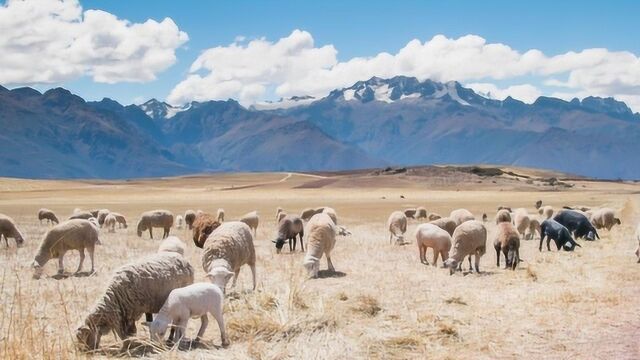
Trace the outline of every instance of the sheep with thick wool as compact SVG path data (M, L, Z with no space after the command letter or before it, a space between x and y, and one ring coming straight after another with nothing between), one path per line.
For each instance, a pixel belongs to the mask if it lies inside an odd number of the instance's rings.
M114 233L116 228L117 220L115 216L111 213L104 217L103 226L108 229L108 232Z
M327 214L321 213L313 216L307 224L307 251L303 261L303 265L307 271L307 275L311 278L317 278L319 272L320 260L324 254L327 258L328 270L331 272L336 272L331 260L331 252L335 246L337 229L332 219Z
M46 208L40 208L38 212L38 219L42 224L42 220L47 220L48 223L53 223L57 224L60 222L53 211Z
M496 214L495 221L496 225L502 222L507 222L511 223L512 221L511 213L506 209L500 209Z
M259 225L259 216L257 211L252 211L250 212L245 214L241 217L239 221L243 222L248 225L253 232L254 234L254 238L258 237L257 236L257 229Z
M85 256L85 249L88 251L91 262L91 272L94 273L94 254L95 246L101 244L98 237L98 230L96 226L88 220L80 219L72 219L61 223L55 226L45 233L34 259L32 266L34 270L34 278L39 278L42 273L44 265L52 258L58 258L58 274L63 274L64 271L63 260L65 253L70 250L78 250L80 255L79 265L76 273L81 272Z
M128 227L127 222L125 216L119 213L115 212L111 212L110 214L112 214L115 218L117 223L120 228L126 228Z
M427 209L424 207L419 207L416 209L415 218L416 219L426 219L428 215Z
M210 234L217 228L221 225L217 218L210 214L204 213L198 215L193 223L193 232L192 236L194 243L196 247L203 248L205 242Z
M523 239L525 239L525 234L529 227L531 220L526 209L522 208L514 210L514 223L517 230Z
M0 241L4 236L5 243L7 247L9 246L8 242L8 238L14 238L17 247L21 247L24 242L24 237L17 227L13 219L6 215L0 213Z
M420 260L422 264L429 265L429 264L426 258L426 254L427 248L433 248L433 260L432 265L436 267L439 254L443 262L449 257L449 252L451 248L451 235L445 230L431 223L420 224L416 229L415 235L419 251Z
M457 209L450 212L449 218L456 222L456 225L459 225L467 221L471 220L475 220L474 216L471 212L466 209Z
M497 229L493 244L496 251L496 266L500 268L500 253L503 252L505 259L505 268L509 268L515 270L519 262L520 237L516 228L509 222L501 222L497 224Z
M431 224L433 224L441 228L446 231L452 236L457 226L457 222L448 217L443 217L445 218L441 218L428 222Z
M204 243L202 258L202 266L210 281L224 290L232 275L234 278L232 286L233 288L236 284L241 266L246 264L250 266L252 274L253 284L253 291L256 287L256 270L255 266L256 260L255 250L251 230L247 224L239 221L232 221L230 222L225 222L212 232Z
M621 225L621 220L615 216L615 210L610 208L601 208L596 210L591 214L590 218L591 222L597 229L601 229L606 228L609 232L613 227L615 225Z
M538 213L543 216L545 220L548 219L549 219L553 216L554 212L554 210L552 206L547 205L542 207L541 206L538 210Z
M104 222L106 217L110 212L110 210L108 209L100 209L97 214L98 215L93 217L96 217L101 228L104 224Z
M153 313L159 313L171 291L192 284L194 277L194 269L182 255L173 251L160 251L155 254L135 261L116 270L105 290L104 294L98 299L92 309L76 332L76 338L82 350L94 350L99 347L101 336L113 331L121 339L125 339L136 334L136 322L144 313L150 322Z
M87 220L93 217L95 218L97 216L94 216L91 212L85 211L74 211L74 213L70 216L69 216L68 220L78 219L82 219Z
M442 216L440 214L436 213L430 213L428 216L428 221L432 221L437 220L442 218Z
M393 211L390 215L387 221L387 227L390 233L389 238L389 243L392 243L394 236L396 239L396 243L400 244L404 244L404 234L407 229L407 217L404 212L398 211Z
M453 237L452 251L449 258L445 262L445 266L450 269L450 274L453 274L466 256L475 255L475 270L479 273L479 265L481 256L485 254L486 250L487 232L486 228L481 222L474 220L469 220L459 225L454 232Z
M154 227L163 228L163 239L169 237L170 230L173 225L174 219L174 214L167 210L153 210L142 213L137 225L137 236L142 238L142 234L145 230L149 230L150 238L153 239L153 235L152 230Z

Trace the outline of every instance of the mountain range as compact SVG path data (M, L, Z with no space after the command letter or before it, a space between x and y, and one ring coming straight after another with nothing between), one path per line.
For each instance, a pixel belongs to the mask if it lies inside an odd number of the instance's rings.
M632 112L626 104L611 98L590 97L568 101L542 96L530 105L509 97L502 101L482 96L456 82L442 83L399 76L390 79L372 78L332 92L324 98L301 96L261 103L245 108L234 100L197 102L178 107L153 99L139 105L122 105L108 98L95 102L87 101L60 87L42 93L30 88L0 89L0 176L36 178L127 178L176 175L198 172L233 171L300 171L341 170L397 165L491 163L543 168L599 178L639 179L640 173L640 114Z

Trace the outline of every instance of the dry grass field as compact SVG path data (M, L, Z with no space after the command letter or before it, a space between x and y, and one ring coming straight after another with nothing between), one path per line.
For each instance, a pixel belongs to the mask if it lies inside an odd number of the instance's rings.
M640 184L568 180L572 187L545 184L547 173L510 168L516 174L488 177L442 169L435 171L413 171L397 174L293 174L281 173L213 175L127 181L47 181L0 179L0 212L13 217L26 237L25 247L17 249L11 239L8 248L0 243L0 359L86 357L74 347L74 330L104 288L113 270L133 259L156 251L159 239L137 238L134 225L141 212L162 207L181 215L187 209L215 212L218 207L225 208L228 221L256 209L262 218L255 244L258 257L258 288L252 293L249 267L242 268L236 289L228 291L224 313L231 344L227 349L218 348L220 338L216 323L210 320L204 342L193 347L187 341L179 348L156 348L146 345L147 329L138 325L138 337L126 348L111 334L104 337L100 348L92 357L129 356L163 358L347 359L356 358L405 359L466 359L527 358L640 359L640 264L636 264L633 230L640 218ZM578 241L583 246L574 252L537 252L538 241L523 241L520 250L523 261L515 272L496 267L492 241L495 209L499 205L528 208L531 213L538 198L557 209L564 205L611 206L619 211L623 226L600 232L602 239L594 242ZM448 270L421 265L413 232L419 221L410 220L406 246L389 245L385 222L390 211L424 205L429 211L447 215L452 209L466 207L478 217L488 213L489 242L481 264L482 273L457 273L450 277ZM69 277L54 279L57 263L50 261L41 280L33 280L30 266L39 242L49 226L38 223L36 211L47 206L64 219L76 208L107 208L127 215L130 227L112 234L103 229L99 235L103 244L96 249L97 274L89 276L72 276L78 261L77 251L68 253L64 261ZM306 280L300 252L277 255L271 241L275 236L275 210L278 205L290 212L321 205L335 207L341 225L345 225L354 235L339 238L332 257L337 274L322 273L320 279ZM194 247L189 230L172 229L172 233L188 242L188 257L196 270L196 281L205 281L200 249ZM200 320L190 320L187 336L194 336ZM326 259L321 259L321 269L326 269Z

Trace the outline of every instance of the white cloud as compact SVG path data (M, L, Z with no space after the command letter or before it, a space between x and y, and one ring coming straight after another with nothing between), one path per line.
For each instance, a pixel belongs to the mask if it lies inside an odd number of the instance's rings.
M347 87L359 80L366 80L373 76L390 77L397 75L414 76L421 80L429 78L438 81L456 80L464 83L483 84L485 90L490 90L498 97L512 96L528 102L542 93L534 85L525 84L519 78L534 79L549 86L559 86L578 91L594 92L608 96L622 97L635 95L640 88L640 59L628 51L613 52L606 49L589 49L549 57L537 49L521 52L501 43L489 43L480 36L468 35L454 40L438 34L428 41L412 40L395 54L382 53L369 57L356 57L340 63L337 59L337 51L333 45L315 46L312 34L295 29L290 35L273 42L263 38L242 43L236 41L228 46L221 46L205 50L192 65L190 74L171 91L168 100L176 104L196 100L236 98L243 104L250 104L270 96L285 97L300 95L324 96L333 89ZM521 84L502 89L490 87L492 80L507 80ZM568 79L563 82L555 77Z
M84 76L91 76L94 81L108 83L127 81L140 82L154 80L157 74L176 62L175 50L188 40L188 35L180 30L169 17L160 22L148 20L143 23L132 23L100 10L83 10L77 0L10 0L0 7L0 83L7 85L25 85L62 82Z
M509 96L529 104L534 102L539 96L543 95L541 91L533 85L527 84L515 85L504 88L500 88L491 83L469 83L464 86L471 88L477 93L488 98L500 100L503 100Z

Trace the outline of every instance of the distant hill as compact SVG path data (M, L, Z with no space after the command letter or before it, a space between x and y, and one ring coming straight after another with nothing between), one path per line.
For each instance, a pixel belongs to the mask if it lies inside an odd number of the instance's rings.
M121 178L176 175L195 172L230 171L332 171L395 165L487 163L542 168L601 178L640 178L640 115L631 111L624 103L613 99L592 97L568 102L556 98L540 97L534 104L526 104L511 98L500 101L486 98L455 82L443 83L406 77L374 78L335 91L320 99L303 96L262 104L246 109L233 100L195 102L179 108L153 99L141 105L124 106L110 99L90 103L64 89L53 89L42 94L30 88L0 89L0 175L36 178Z

